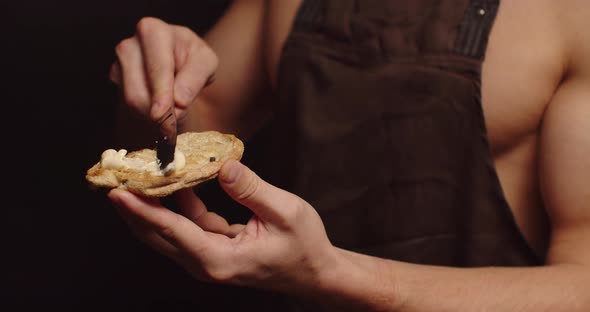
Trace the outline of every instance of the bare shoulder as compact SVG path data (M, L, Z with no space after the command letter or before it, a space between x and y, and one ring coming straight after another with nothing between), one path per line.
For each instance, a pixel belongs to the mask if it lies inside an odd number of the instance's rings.
M546 209L547 204L543 199L547 193L547 187L543 193L539 188L539 169L540 145L542 133L547 134L546 122L549 111L553 115L556 95L564 95L564 83L570 62L570 40L563 34L567 31L561 19L566 18L564 10L555 8L563 5L562 1L546 0L501 0L499 11L490 36L482 73L482 102L488 135L500 181L515 218L521 230L529 242L539 254L544 254L548 240L547 234L549 225Z
M501 2L497 17L491 32L483 68L483 83L482 88L484 109L491 142L496 155L506 152L537 135L537 131L545 109L562 80L567 61L565 43L560 32L558 15L553 8L555 1L549 0L505 0Z
M564 0L560 1L554 1L553 5L559 20L561 34L567 47L567 52L569 60L568 65L568 76L575 76L579 78L585 77L586 80L590 75L590 32L587 31L590 29L590 3L585 0Z
M590 4L584 0L563 0L553 2L553 9L559 21L558 28L565 47L567 59L566 73L545 112L541 129L541 141L539 151L539 179L548 212L551 217L552 231L552 243L548 259L552 263L564 262L590 264L590 251L581 247L590 243L590 190L587 186L590 176L590 135L590 125L588 121L590 117L590 59L590 45L587 31L590 27Z

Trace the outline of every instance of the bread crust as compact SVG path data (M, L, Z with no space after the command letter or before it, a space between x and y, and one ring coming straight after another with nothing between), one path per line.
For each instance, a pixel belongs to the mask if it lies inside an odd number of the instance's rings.
M143 172L133 169L112 169L102 168L100 161L87 170L86 179L91 187L111 189L116 188L124 189L139 195L147 197L165 197L181 189L195 186L203 182L216 178L221 167L225 161L231 159L240 160L244 151L243 142L232 134L225 134L215 131L207 131L203 132L188 132L178 135L176 147L185 155L186 161L185 167L166 176L162 175L155 175L149 172ZM126 157L144 159L148 161L156 161L156 149L143 149L128 153Z

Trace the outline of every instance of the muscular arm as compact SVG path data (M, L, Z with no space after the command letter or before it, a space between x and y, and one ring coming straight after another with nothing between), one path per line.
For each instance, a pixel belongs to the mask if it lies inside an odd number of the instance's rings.
M265 91L268 91L269 84L265 68L263 48L265 4L263 0L235 0L226 13L210 31L203 38L217 55L219 60L219 66L215 74L215 82L201 92L189 110L190 122L187 126L187 130L195 130L214 129L222 131L247 135L253 130L254 125L258 124L260 118L264 118L263 114L256 114L261 110Z

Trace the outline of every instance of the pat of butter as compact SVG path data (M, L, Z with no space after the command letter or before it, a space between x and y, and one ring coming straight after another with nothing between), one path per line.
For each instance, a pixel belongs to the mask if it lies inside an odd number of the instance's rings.
M101 156L101 167L107 169L115 169L113 170L126 169L144 172L148 172L155 175L162 175L162 173L156 159L150 160L139 158L132 158L126 157L128 151L124 149L117 151L113 149L106 149ZM186 159L184 154L176 148L173 162L172 162L165 168L171 171L177 171L183 169L186 165Z

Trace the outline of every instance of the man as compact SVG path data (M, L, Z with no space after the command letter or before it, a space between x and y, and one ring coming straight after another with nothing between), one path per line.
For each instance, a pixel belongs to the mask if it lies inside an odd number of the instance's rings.
M258 103L270 93L278 95L272 118L277 135L274 182L292 191L294 195L270 185L238 162L226 162L219 175L220 186L233 198L253 211L255 216L245 225L228 225L224 219L208 211L192 192L177 193L183 217L154 202L117 189L108 194L140 239L181 264L198 279L269 289L331 307L386 311L587 311L590 305L586 290L590 285L590 189L586 185L590 171L590 122L590 60L590 41L584 37L590 10L585 0L552 1L426 1L284 0L280 1L236 0L211 32L201 39L189 30L148 17L138 23L136 35L121 42L116 49L119 62L113 66L112 79L122 86L127 104L156 121L171 104L176 107L180 131L214 129L249 137L269 115ZM480 100L480 66L484 58Z

